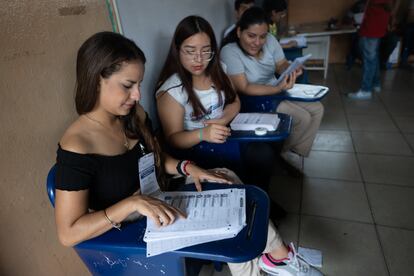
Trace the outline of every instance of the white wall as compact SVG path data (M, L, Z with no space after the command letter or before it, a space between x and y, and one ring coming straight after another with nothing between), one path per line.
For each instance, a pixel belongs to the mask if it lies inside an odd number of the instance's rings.
M191 15L199 15L206 19L212 26L216 35L217 41L220 42L224 29L234 21L233 0L130 0L118 0L116 2L124 35L134 40L144 52L147 58L146 70L142 88L143 94L141 102L145 109L149 112L152 119L156 118L154 99L153 93L161 68L164 64L165 60L173 34L178 23L185 17Z

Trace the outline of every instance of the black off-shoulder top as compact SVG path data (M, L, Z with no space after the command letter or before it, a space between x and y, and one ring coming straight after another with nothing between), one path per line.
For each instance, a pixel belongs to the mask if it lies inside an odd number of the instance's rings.
M139 189L138 159L144 154L138 141L133 148L122 154L112 156L108 156L96 154L83 154L67 151L58 146L57 154L56 189L70 191L89 190L89 208L95 210L102 210L110 206L131 195Z

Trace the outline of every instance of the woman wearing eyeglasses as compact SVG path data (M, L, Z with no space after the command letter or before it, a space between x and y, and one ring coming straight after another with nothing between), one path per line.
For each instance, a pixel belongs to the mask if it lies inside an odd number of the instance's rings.
M224 143L230 134L230 129L226 126L239 111L240 103L236 93L230 81L221 67L219 59L216 55L217 51L217 45L214 33L209 23L203 18L196 16L190 16L183 19L178 25L174 34L166 62L162 70L156 93L158 112L167 142L172 146L181 149L189 148L203 141L214 143ZM260 268L273 275L321 275L309 273L315 271L297 257L293 249L284 245L280 236L270 222L269 227L266 248L258 263L257 259L247 262L237 264L233 263L229 264L232 275L244 276L251 275L261 275Z
M205 22L201 19L191 15L180 22L175 32L167 59L161 73L156 94L158 111L163 127L165 136L172 147L184 149L189 148L203 141L214 143L224 143L230 134L230 130L226 125L239 113L240 105L238 97L229 80L223 71L217 56L217 46L213 31L201 31L199 23L193 26L193 22Z

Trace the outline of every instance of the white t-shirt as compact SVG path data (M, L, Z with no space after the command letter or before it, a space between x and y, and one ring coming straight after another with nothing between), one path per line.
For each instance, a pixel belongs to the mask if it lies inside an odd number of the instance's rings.
M184 130L192 130L202 128L205 126L204 123L205 120L221 118L223 113L224 105L225 100L223 90L221 94L222 99L221 104L217 93L215 88L213 87L207 90L200 90L194 89L195 92L201 103L206 110L206 114L204 114L199 117L194 116L194 111L192 106L188 99L188 94L184 87L178 74L174 74L165 81L160 88L156 91L156 97L161 91L165 91L172 97L182 106L184 107Z

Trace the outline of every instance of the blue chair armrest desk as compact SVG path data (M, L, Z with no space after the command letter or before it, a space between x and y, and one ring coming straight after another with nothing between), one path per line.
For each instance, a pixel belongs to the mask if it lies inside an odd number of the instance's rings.
M243 95L239 95L241 103L241 107L240 112L276 112L277 107L281 101L286 100L292 101L307 102L315 102L320 101L329 93L324 93L320 96L315 97L311 98L303 98L291 96L290 94L283 90L282 92L274 95L258 96Z
M289 135L291 130L292 118L288 114L279 114L280 122L277 129L269 132L265 135L261 136L255 135L254 131L232 131L231 135L224 144L219 144L202 142L192 148L184 150L170 149L172 156L181 159L187 159L195 161L200 167L207 168L226 167L233 170L240 175L242 174L242 154L243 150L249 143L266 142L275 142L285 140Z
M286 59L290 61L292 61L298 57L304 56L303 55L303 49L307 48L307 46L303 46L305 47L295 47L287 48L283 49L284 54Z
M264 191L252 185L228 185L207 183L203 186L205 190L229 188L246 188L246 205L247 225L235 238L212 242L189 247L148 258L146 256L146 243L142 240L146 226L146 219L141 219L136 222L123 225L122 231L113 229L97 237L78 244L74 248L77 253L93 275L170 275L186 275L185 258L187 257L225 262L246 262L256 257L265 249L268 223L269 199ZM50 171L47 178L47 192L51 203L54 207L56 165ZM184 189L189 190L195 190L194 185L186 185Z

